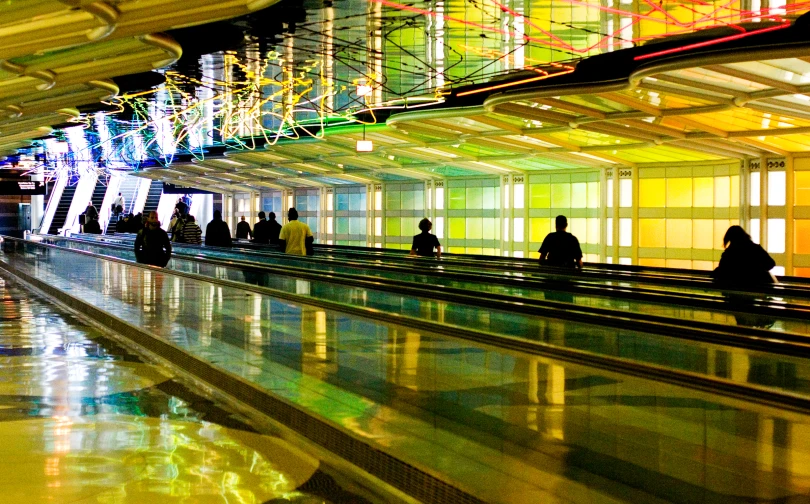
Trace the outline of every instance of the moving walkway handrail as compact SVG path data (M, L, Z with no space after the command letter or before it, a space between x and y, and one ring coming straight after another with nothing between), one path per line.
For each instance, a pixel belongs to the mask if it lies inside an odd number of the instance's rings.
M236 289L365 318L437 333L465 340L526 354L531 354L624 375L663 382L690 389L756 403L780 410L789 410L803 414L810 414L810 397L780 389L736 382L722 378L614 357L595 354L586 351L556 346L542 342L495 334L484 331L419 319L404 315L385 313L379 310L365 308L332 301L328 301L260 286L139 264L112 257L105 257L85 251L69 249L53 245L3 236L5 242L17 245L56 249L62 252L113 262L170 276L182 277L195 281ZM24 282L39 287L48 286L45 282L5 261L0 256L0 268L19 278Z
M623 311L614 309L575 305L559 301L532 299L487 292L471 293L462 289L445 286L435 286L438 290L426 291L423 284L396 279L378 279L370 280L361 276L334 272L318 273L308 269L291 266L275 266L243 260L213 258L200 254L173 253L173 257L205 263L216 266L233 267L318 282L333 283L431 299L470 305L533 316L539 316L639 331L676 338L802 357L810 357L810 335L787 332L778 332L744 326L727 326L707 321L691 320L634 312L630 317ZM124 246L108 244L101 245L72 238L61 238L62 241L73 241L99 248L131 250ZM807 313L796 314L789 310L773 311L784 318L806 318ZM733 312L722 308L703 306L716 311ZM111 257L104 254L97 254L104 257Z
M534 276L495 274L479 271L473 272L448 268L443 264L438 264L442 267L427 267L417 272L423 275L479 282L485 281L501 285L526 288L546 289L595 295L607 295L597 292L610 288L610 295L634 299L649 300L645 296L661 295L663 291L644 286L615 285L607 286L590 282L588 277L575 272L555 273L545 273ZM381 270L414 274L414 266L433 266L430 262L415 258L408 259L408 266L385 264L378 261L350 261L314 256L304 258L271 251L240 250L239 247L223 248L205 246L209 249L248 255L254 255L290 261L304 260L321 264ZM798 289L748 288L720 289L710 283L695 286L690 282L677 282L677 286L747 297L752 295L793 297L804 299L810 297L810 290ZM672 296L679 295L679 304L688 304L697 299L719 299L721 295L713 296L695 293L675 293L667 290L666 294ZM88 237L84 234L81 238L91 243L133 242L134 237ZM609 279L618 283L657 284L661 282L639 281L632 279L614 279ZM800 305L791 305L779 303L777 308L782 309L786 307L800 309ZM42 234L43 238L64 239L64 237ZM179 246L196 248L196 245L178 243ZM673 286L672 282L666 282L660 287Z

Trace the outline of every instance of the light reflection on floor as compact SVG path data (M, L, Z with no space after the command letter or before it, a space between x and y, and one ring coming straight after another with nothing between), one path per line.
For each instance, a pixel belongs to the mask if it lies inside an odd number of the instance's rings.
M63 314L8 280L0 285L0 484L0 501L4 504L71 503L94 504L176 503L367 502L360 497L341 490L320 468L319 461L278 438L257 433L245 418L194 392L164 370L147 363L69 315Z

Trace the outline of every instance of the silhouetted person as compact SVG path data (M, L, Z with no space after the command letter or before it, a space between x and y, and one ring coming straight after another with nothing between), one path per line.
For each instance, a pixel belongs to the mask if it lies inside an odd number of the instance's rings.
M423 218L419 223L420 234L414 236L412 246L409 255L411 256L434 257L441 258L441 245L436 236L430 233L432 226L431 220ZM434 248L436 252L434 254Z
M769 272L775 266L775 262L761 246L754 243L742 227L736 225L729 227L723 238L725 250L722 254L718 267L713 271L712 276L715 282L719 285L727 287L744 287L770 284L774 281Z
M196 222L194 215L187 215L181 233L181 239L177 241L190 244L198 245L202 243L202 234L200 226Z
M279 236L279 242L282 250L288 254L300 255L303 256L308 255L308 249L311 249L314 238L312 233L308 225L298 221L298 211L294 208L290 208L288 212L288 223L282 227Z
M261 210L258 214L259 220L254 224L253 231L253 240L255 243L266 244L270 243L270 234L269 223L265 219L265 212Z
M129 219L128 227L128 231L132 233L137 233L144 228L143 215L140 211L139 213Z
M276 221L276 214L270 211L268 223L269 229L269 244L279 244L279 236L282 228L281 224Z
M245 220L245 216L241 216L241 220L236 227L236 239L245 239L252 238L253 234L249 224Z
M157 212L151 211L148 216L145 227L139 231L134 244L134 248L137 262L161 267L165 267L170 260L172 249L168 234L160 227Z
M578 239L570 233L566 232L568 224L566 216L558 215L555 220L556 232L550 233L546 236L539 250L540 256L540 264L561 267L582 268L582 253Z
M116 224L115 231L116 234L127 233L129 232L129 222L132 217L132 213L120 217Z
M177 209L180 217L185 217L188 213L189 209L189 205L181 198L179 198L175 206L175 209Z
M231 232L227 223L222 220L221 212L219 210L215 210L213 214L213 220L206 227L205 245L209 246L226 247L232 246Z
M95 219L87 220L84 226L84 233L91 234L102 234L102 230L99 221Z

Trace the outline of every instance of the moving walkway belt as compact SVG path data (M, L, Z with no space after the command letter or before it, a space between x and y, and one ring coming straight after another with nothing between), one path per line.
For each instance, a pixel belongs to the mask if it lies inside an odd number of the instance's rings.
M546 317L662 335L676 338L787 355L810 356L810 334L777 331L741 326L733 326L698 320L685 320L680 318L588 306L581 306L553 300L543 300L483 292L470 292L464 289L445 286L432 286L436 290L427 290L423 284L399 280L385 279L371 279L360 276L333 272L322 273L302 268L263 264L248 261L216 259L200 254L195 255L175 253L174 258L239 270L325 283L336 284L409 296L421 299L431 299L477 307L481 309L520 314L530 317ZM118 251L130 261L134 254L130 249L118 245L87 243L77 240L64 238L59 240L91 247L99 250ZM788 309L773 310L785 318L799 318L807 316L807 312ZM704 303L704 309L720 312L729 312L722 303Z
M789 410L806 414L810 413L810 396L771 387L736 382L723 378L634 361L618 357L600 355L585 351L551 345L547 343L499 335L465 327L454 326L350 305L238 282L136 264L122 259L100 256L84 251L67 249L53 245L4 237L3 253L0 257L0 268L69 305L89 304L47 284L25 268L17 267L15 257L27 255L27 250L34 249L46 254L45 250L54 250L80 258L100 260L153 271L157 274L186 278L195 281L222 286L340 312L365 318L424 330L526 354L535 355L631 376L654 380L705 392L757 403L782 410ZM114 314L100 315L99 324L113 323ZM89 310L101 311L97 307L87 306Z

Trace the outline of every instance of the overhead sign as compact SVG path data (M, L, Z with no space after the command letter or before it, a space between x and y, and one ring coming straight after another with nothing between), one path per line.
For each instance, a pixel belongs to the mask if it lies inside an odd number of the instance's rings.
M184 186L180 186L173 184L168 183L164 183L163 188L163 193L168 194L215 194L215 193L208 191L196 188Z
M23 180L16 181L0 180L0 195L46 195L46 186L45 182L38 182Z

